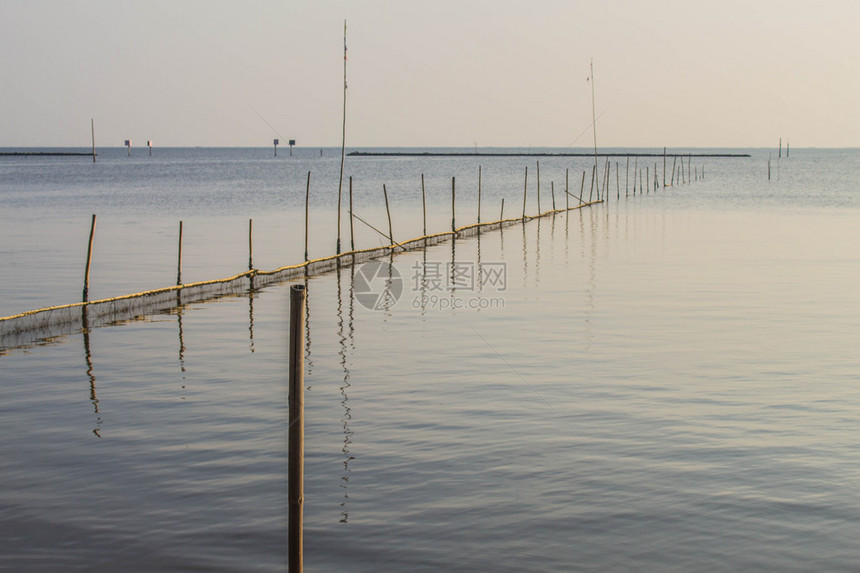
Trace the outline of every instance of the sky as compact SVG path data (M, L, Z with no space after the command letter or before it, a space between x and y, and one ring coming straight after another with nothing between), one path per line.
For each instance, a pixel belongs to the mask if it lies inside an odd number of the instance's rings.
M347 146L591 147L593 86L598 147L776 147L780 137L795 147L860 147L860 33L860 2L853 0L798 1L710 0L341 0L125 0L3 0L0 4L0 70L3 78L0 147L90 146L92 119L98 147L120 147L126 138L143 147L150 138L155 146L271 146L273 138L295 139L299 147L340 147L342 136L344 20L347 24Z

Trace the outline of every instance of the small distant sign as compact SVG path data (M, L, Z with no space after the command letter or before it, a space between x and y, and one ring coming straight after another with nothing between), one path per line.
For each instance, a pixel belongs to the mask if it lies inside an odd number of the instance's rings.
M147 146L151 147L152 145L152 140L147 140Z
M295 146L296 144L296 140L292 139L289 140L289 145L291 146Z
M130 147L132 143L132 141L127 139L124 144L125 146Z
M274 145L279 145L279 139L274 139L273 141Z

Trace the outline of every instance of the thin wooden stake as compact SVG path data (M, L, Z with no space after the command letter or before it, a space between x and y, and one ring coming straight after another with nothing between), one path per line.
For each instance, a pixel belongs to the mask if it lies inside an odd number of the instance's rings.
M538 160L537 165L537 176L536 174L537 180L537 213L539 217L542 213L541 209L540 192L540 164Z
M177 280L176 285L182 285L181 278L182 256L182 249L183 227L183 223L180 219L179 224L178 249L177 266Z
M351 251L355 251L354 234L354 227L353 204L353 188L352 175L349 178L349 202L350 224L350 231Z
M666 187L666 148L664 145L663 156L663 187ZM656 170L655 168L655 172L656 174Z
M676 167L677 156L673 156L673 168L672 173L671 186L674 186Z
M554 191L554 181L551 181L551 188L552 208L554 212L556 209L556 205Z
M616 188L617 194L616 199L619 200L620 198L620 171L618 162L616 160Z
M249 244L249 271L253 269L253 220L249 218L249 234L248 238Z
M309 224L309 195L311 172L309 171L307 176L306 197L305 222L305 229L304 252L304 258L307 263L308 259L308 246Z
M583 198L584 186L584 182L586 173L584 169L582 174L581 187L579 199L580 205L584 204L583 203L582 196Z
M94 119L91 119L92 144L92 150L93 162L96 162L95 137L94 139Z
M96 214L92 214L91 227L89 237L87 255L85 269L84 285L82 295L82 300L84 303L88 302L88 296L89 280L92 257L94 237L94 234L96 226Z
M569 190L569 168L566 168L565 173L565 192L566 206L566 210L570 210L569 203L569 199L570 195Z
M422 196L423 220L423 236L427 237L426 212L426 199L425 186L424 175L422 172L421 176Z
M528 166L526 166L525 169L524 183L523 204L522 218L525 219L526 217L526 210L527 188L527 182Z
M389 233L389 238L392 245L394 244L392 224L387 193L386 185L383 184L384 197L387 215L388 219Z
M625 195L629 197L629 161L630 157L628 155L627 157L626 165L625 186Z
M501 207L500 216L499 220L501 221L504 220L504 203L505 199L503 198L502 197L501 203Z
M305 285L292 285L290 292L289 384L288 407L288 502L289 509L288 522L288 564L290 573L301 573L303 566L303 503L304 429L303 403L304 383L304 322L306 299Z
M483 167L479 166L478 183L478 206L477 219L477 223L480 224L481 220L481 186L482 172L482 168Z
M452 232L456 232L455 215L455 198L456 194L455 189L455 177L452 177Z

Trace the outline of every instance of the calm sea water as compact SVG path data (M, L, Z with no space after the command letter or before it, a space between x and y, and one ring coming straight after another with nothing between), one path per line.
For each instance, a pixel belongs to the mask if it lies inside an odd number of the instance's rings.
M860 312L860 150L794 150L777 165L776 150L748 150L750 159L692 159L705 179L631 197L634 161L613 158L609 202L405 254L390 261L403 286L397 304L368 310L366 267L349 268L307 280L305 566L308 571L617 571L856 570L860 532L860 370L856 350ZM3 351L0 367L0 571L277 571L286 569L286 388L288 284ZM0 315L79 300L90 217L98 213L91 300L175 283L178 221L184 222L183 280L227 277L248 268L248 219L254 219L254 265L265 270L303 259L306 174L311 171L311 257L333 253L337 231L338 150L299 150L294 157L261 149L168 149L127 152L105 149L95 164L85 158L0 158ZM391 198L395 239L422 234L421 173L425 173L429 233L451 227L451 178L456 177L458 226L476 220L478 167L482 174L482 221L497 218L504 198L506 216L521 215L524 172L528 165L528 212L537 212L536 161L532 158L347 158L346 174L354 177L355 211L372 225L387 229L381 185ZM564 204L565 169L576 196L589 159L541 158L541 210ZM377 233L357 222L356 247L379 245ZM643 162L662 175L662 157ZM773 154L772 180L767 180L767 155Z

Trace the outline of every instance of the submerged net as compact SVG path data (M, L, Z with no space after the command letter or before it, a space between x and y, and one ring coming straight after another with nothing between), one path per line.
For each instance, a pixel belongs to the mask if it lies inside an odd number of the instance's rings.
M398 253L418 250L445 242L453 238L466 238L475 236L484 231L490 231L602 202L595 201L566 209L553 210L534 216L467 225L451 231L423 236L392 245L346 252L268 271L253 269L229 278L179 285L102 300L51 307L0 318L0 354L9 349L22 348L51 343L57 339L90 328L116 325L144 319L146 316L169 313L188 304L210 301L226 297L242 296L259 289L303 278L322 275L340 267L354 265L385 256L392 256Z

